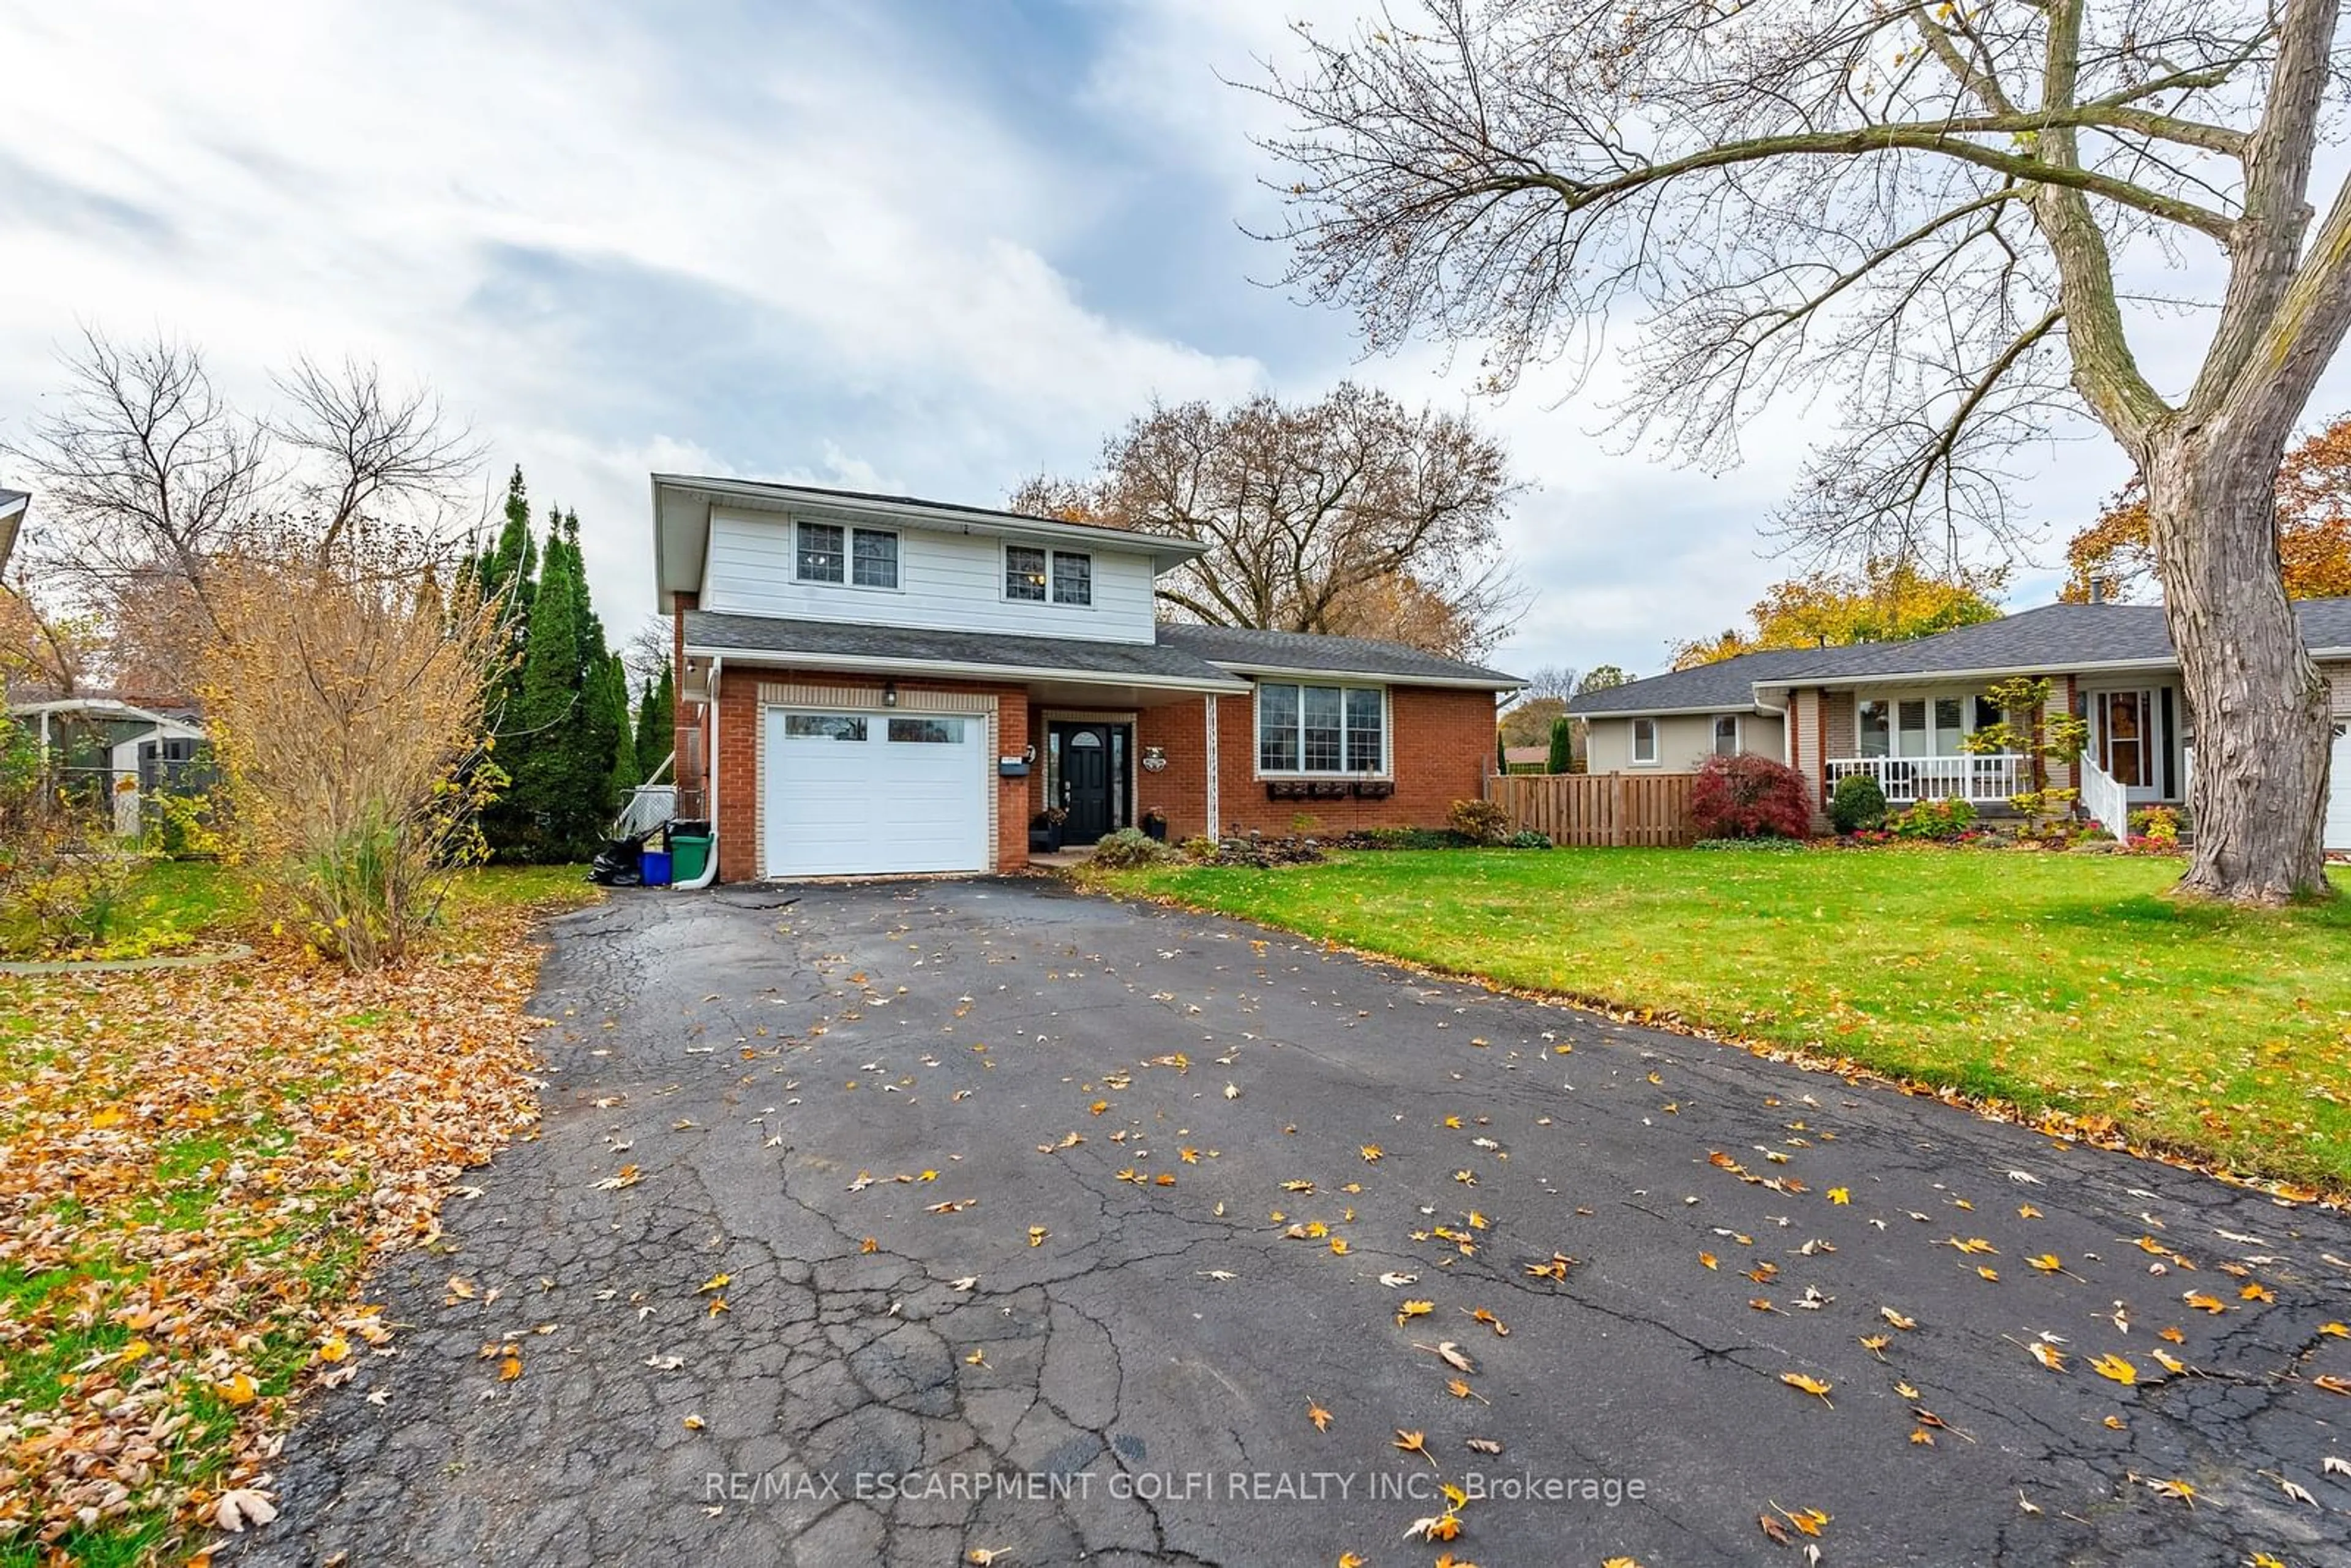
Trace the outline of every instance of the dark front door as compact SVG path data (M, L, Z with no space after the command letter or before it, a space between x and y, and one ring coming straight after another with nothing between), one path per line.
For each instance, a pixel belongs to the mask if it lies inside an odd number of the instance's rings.
M1059 740L1061 803L1069 813L1063 831L1063 842L1072 845L1091 845L1112 831L1112 807L1113 782L1110 725L1058 724L1053 727Z

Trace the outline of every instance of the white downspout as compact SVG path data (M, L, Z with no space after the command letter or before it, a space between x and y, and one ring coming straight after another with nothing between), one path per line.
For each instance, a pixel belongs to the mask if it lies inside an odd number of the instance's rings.
M707 679L705 772L705 786L711 826L710 850L703 872L691 882L673 884L678 891L699 891L709 887L716 882L720 846L718 808L719 749L718 737L720 679L724 656L713 655Z

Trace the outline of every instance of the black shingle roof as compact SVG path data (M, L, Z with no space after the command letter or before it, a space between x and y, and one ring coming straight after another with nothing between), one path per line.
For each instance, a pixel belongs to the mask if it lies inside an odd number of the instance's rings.
M1732 711L1754 706L1753 685L1777 678L1784 671L1814 664L1822 657L1822 649L1765 650L1577 695L1568 704L1568 712L1578 715L1695 710Z
M798 653L958 665L976 665L1130 677L1142 682L1159 679L1231 684L1233 677L1183 649L1158 643L1120 643L799 620L689 610L684 614L684 641L689 647L724 652Z
M1404 644L1371 639L1170 622L1157 628L1161 644L1182 649L1204 660L1245 669L1264 668L1374 676L1406 682L1416 679L1489 684L1496 689L1518 687L1518 678L1489 668L1432 654Z
M1918 639L1821 651L1812 662L1785 671L1793 679L1935 674L2001 669L2040 669L2168 660L2173 656L2163 609L2158 605L2056 603Z
M797 653L961 665L978 665L1230 684L1237 678L1224 665L1369 676L1408 684L1415 680L1486 684L1499 689L1518 685L1515 676L1377 640L1161 623L1154 644L789 619L689 610L684 616L684 639L690 647L724 652Z
M2169 662L2175 657L2163 610L2155 604L2050 604L1924 638L1826 649L1765 651L1651 678L1574 698L1569 711L1587 715L1644 713L1700 708L1729 710L1750 706L1754 685L1793 685L1874 676L1898 678L2002 670L2049 671ZM2298 601L2295 607L2305 644L2315 652L2351 653L2351 599Z

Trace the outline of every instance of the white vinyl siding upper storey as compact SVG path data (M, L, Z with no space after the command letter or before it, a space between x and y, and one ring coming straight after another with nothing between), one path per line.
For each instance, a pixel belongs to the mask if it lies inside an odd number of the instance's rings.
M780 516L713 512L700 607L714 612L859 623L1144 643L1155 640L1152 561L1147 553L1110 550L1090 542L1085 549L1090 603L1012 601L1006 594L1005 539L998 537L933 531L898 521L889 527L898 536L895 591L801 580L796 569L794 519Z

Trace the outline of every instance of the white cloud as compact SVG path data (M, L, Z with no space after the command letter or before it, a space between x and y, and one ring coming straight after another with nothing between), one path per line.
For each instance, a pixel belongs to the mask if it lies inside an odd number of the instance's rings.
M1538 598L1502 655L1512 665L1611 661L1653 668L1667 642L1733 622L1783 565L1763 558L1760 526L1788 492L1816 417L1782 406L1751 431L1744 465L1722 476L1675 467L1595 437L1606 382L1562 408L1555 377L1490 404L1432 348L1363 362L1343 314L1284 308L1249 281L1280 272L1280 252L1225 240L1278 216L1252 138L1280 128L1280 109L1217 79L1257 80L1260 57L1294 57L1290 16L1335 33L1360 9L1346 0L1134 0L998 29L958 11L858 0L710 9L549 0L172 4L85 0L0 11L12 108L0 123L0 436L59 382L51 350L87 321L128 337L162 328L204 344L231 390L260 402L266 370L298 352L363 355L437 386L491 446L486 493L520 459L538 499L578 509L600 601L616 627L649 609L647 468L707 468L987 502L1037 466L1075 467L1151 396L1229 398L1261 386L1302 398L1350 374L1409 398L1467 407L1506 437L1531 491L1509 537ZM2094 441L2046 461L2027 501L2036 516L2070 525L2127 472L2116 453ZM2176 375L2201 323L2158 323L2148 361ZM1167 235L1217 236L1167 265ZM1040 61L1040 33L1075 62Z

